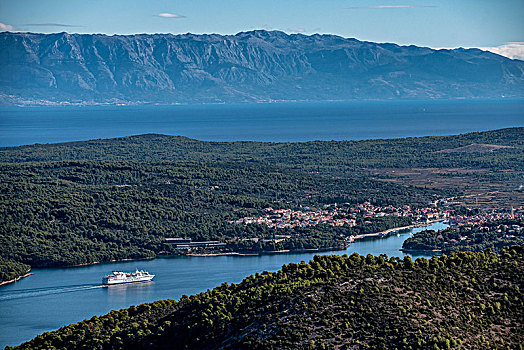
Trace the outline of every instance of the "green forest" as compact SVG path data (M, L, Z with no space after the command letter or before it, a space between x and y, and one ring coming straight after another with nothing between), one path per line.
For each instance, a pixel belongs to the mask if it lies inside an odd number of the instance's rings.
M218 240L229 243L225 250L258 251L342 248L345 244L345 237L356 234L373 232L411 223L393 218L375 219L352 228L321 225L313 227L279 230L278 234L292 236L283 242L255 243L243 239L255 237L269 239L276 233L264 225L232 225L227 222L244 216L257 215L266 207L299 209L305 206L314 207L332 203L362 203L367 201L377 205L402 205L423 206L437 198L456 195L457 191L397 184L370 178L367 168L456 166L490 169L490 176L520 174L524 165L522 127L487 132L441 137L428 137L382 140L287 143L233 142L203 142L186 138L151 134L113 139L55 144L0 148L0 256L2 260L2 280L19 275L29 267L67 266L126 259L142 259L177 253L171 246L164 243L166 237L186 237L195 240ZM465 146L474 143L486 143L508 146L492 152L450 153L438 151Z
M76 160L150 161L190 161L205 162L214 164L227 162L252 164L256 163L338 176L368 168L401 168L414 167L445 168L464 167L520 171L524 170L524 156L522 150L524 146L524 127L448 136L428 137L415 137L399 139L385 139L354 141L322 141L287 143L259 142L205 142L184 137L153 134L107 139L56 144L34 145L0 149L0 162L9 163ZM438 152L467 146L472 144L484 144L510 146L491 152Z
M455 227L450 227L444 230L437 232L430 230L419 232L405 241L402 248L406 251L431 251L435 250L447 254L456 251L481 251L487 249L497 252L501 250L504 246L518 245L524 244L524 219L511 219L509 220L501 220L484 223L481 227L470 225Z
M503 247L497 255L490 251L453 253L449 256L435 257L430 259L390 258L384 255L318 256L308 263L284 265L280 271L251 275L238 284L223 284L217 288L195 295L182 297L179 301L163 300L115 311L49 332L21 345L16 349L213 349L220 348L243 349L346 349L359 348L382 349L448 349L452 348L477 349L520 349L524 341L524 303L522 289L524 285L524 246Z
M22 276L30 271L30 266L19 261L14 260L10 260L0 257L0 281L9 281L14 279L20 276Z
M0 165L2 197L0 204L0 253L3 258L37 267L78 265L122 259L140 259L175 253L171 246L164 243L166 237L189 237L196 241L209 240L228 240L254 237L271 238L274 233L265 225L231 225L228 221L261 212L266 207L296 207L302 204L317 205L338 201L354 203L369 201L376 203L423 203L436 194L430 190L406 187L360 178L332 179L289 170L281 171L259 166L236 164L210 166L205 164L192 162L168 162L154 163L119 161L68 161L64 162L44 162ZM291 239L276 245L270 244L265 247L240 245L235 241L228 248L235 250L319 249L345 246L340 234L350 235L359 228L335 228L323 226L282 230L278 233L293 235ZM393 227L399 223L398 217L387 220L378 217L373 224L362 225L361 230Z

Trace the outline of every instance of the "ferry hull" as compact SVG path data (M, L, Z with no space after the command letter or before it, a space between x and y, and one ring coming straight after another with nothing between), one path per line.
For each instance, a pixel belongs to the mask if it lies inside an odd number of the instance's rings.
M139 283L148 282L152 280L154 276L151 277L146 279L135 280L119 281L111 281L103 280L103 285L105 286L122 284Z
M155 275L153 275L145 271L140 271L139 272L137 268L136 272L130 272L128 273L120 271L113 271L113 274L105 276L102 280L102 284L105 286L109 285L113 285L133 283L148 282L152 280Z

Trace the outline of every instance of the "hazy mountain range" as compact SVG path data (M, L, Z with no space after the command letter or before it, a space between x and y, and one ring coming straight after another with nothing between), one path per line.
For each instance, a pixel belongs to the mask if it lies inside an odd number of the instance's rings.
M367 42L330 35L289 35L282 32L257 30L234 35L156 34L125 35L67 34L0 33L0 104L95 103L203 103L280 101L302 100L306 101L368 99L481 98L524 97L524 61L515 60L477 49L436 50L423 47Z

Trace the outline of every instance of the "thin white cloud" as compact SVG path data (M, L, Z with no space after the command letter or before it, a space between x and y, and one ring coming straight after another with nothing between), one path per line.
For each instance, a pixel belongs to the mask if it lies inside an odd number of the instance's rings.
M156 17L169 18L186 18L186 16L178 14L170 13L160 13L155 15Z
M306 31L306 29L304 28L296 28L288 30L291 32L298 33L305 33Z
M13 31L14 29L14 27L13 26L2 23L0 23L0 31Z
M377 6L361 6L349 7L346 9L396 9L415 8L432 8L437 6L427 5L379 5Z
M489 51L512 59L517 59L524 60L524 42L510 42L508 43L494 47L478 47L478 49Z

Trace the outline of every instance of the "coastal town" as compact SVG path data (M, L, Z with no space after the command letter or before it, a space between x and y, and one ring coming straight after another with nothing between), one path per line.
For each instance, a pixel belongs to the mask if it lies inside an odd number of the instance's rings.
M273 233L268 235L267 232L256 237L235 237L222 241L193 241L188 238L166 238L166 243L176 250L189 255L200 256L233 255L257 255L262 252L277 253L289 252L288 243L293 240L300 239L301 233L295 230L324 225L333 227L335 231L331 230L343 243L326 244L329 249L343 249L357 240L365 238L383 238L406 231L415 227L429 227L436 222L445 222L444 227L432 233L428 231L425 235L433 235L437 238L454 227L462 232L502 232L505 238L519 237L524 230L524 207L495 209L485 209L457 207L452 208L434 205L426 207L412 207L408 205L397 207L392 205L380 206L365 202L361 204L326 204L319 208L301 207L294 209L275 209L270 207L263 209L264 213L258 216L247 216L228 222L233 225L266 225ZM448 239L450 244L471 240L465 235ZM306 251L320 250L317 248L301 248ZM378 220L383 222L380 226L372 226ZM268 244L269 250L262 248ZM405 218L400 220L391 218Z
M478 251L488 249L495 251L499 251L503 246L516 245L524 243L524 224L522 208L517 210L513 209L509 211L495 211L491 212L485 211L470 216L466 215L456 215L450 222L450 226L437 232L423 231L407 239L403 244L402 251L407 253L414 252L431 252L431 254L448 254L454 251L461 250L465 250Z
M268 208L264 209L265 215L245 217L229 222L233 224L261 224L266 225L271 228L289 228L315 226L322 224L333 226L345 226L352 227L356 226L358 218L368 219L387 216L412 218L415 223L426 223L434 221L440 221L448 219L451 213L448 210L435 207L413 208L408 205L397 207L390 205L382 207L366 202L361 204L353 205L346 203L339 205L335 203L323 205L322 208L316 209L305 207L296 210L290 209L278 209Z
M323 205L322 208L316 209L305 207L296 210L290 209L274 209L270 207L264 209L265 213L259 216L242 217L229 223L234 224L256 224L265 225L271 228L278 229L325 225L345 227L353 227L357 225L357 220L361 219L365 223L369 223L369 219L386 216L411 218L414 225L422 225L440 221L446 221L452 226L469 226L480 227L489 222L519 218L524 218L524 207L496 209L485 209L467 210L465 214L455 210L433 206L434 207L413 208L408 205L397 207L391 205L385 206L377 206L365 201L363 204L353 205L346 203L339 205L335 203ZM407 227L390 228L388 231L402 229ZM520 231L522 228L514 228Z
M481 226L486 223L495 221L522 218L524 217L524 207L520 207L516 208L504 209L492 210L481 210L474 214L470 215L466 215L454 214L450 219L450 224L453 226L465 226L469 225L474 226Z

